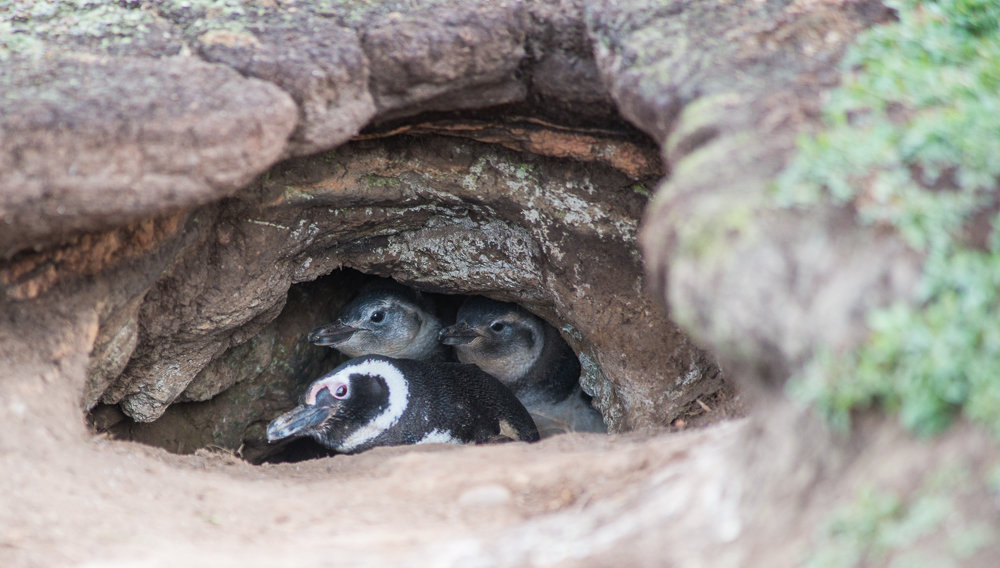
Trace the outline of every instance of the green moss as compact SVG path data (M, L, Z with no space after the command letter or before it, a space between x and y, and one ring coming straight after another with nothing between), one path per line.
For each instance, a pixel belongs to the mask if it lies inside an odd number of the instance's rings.
M700 263L728 263L742 246L746 246L756 238L757 234L755 221L759 214L759 203L753 197L752 191L745 194L737 197L725 196L712 200L703 201L701 213L676 221L675 226L680 244L679 253L688 260Z
M823 353L790 387L797 395L818 405L837 424L846 425L852 409L877 403L898 414L905 426L925 434L943 429L959 412L1000 432L1000 237L994 229L987 241L976 246L966 240L964 227L978 214L994 228L998 224L996 191L1000 177L1000 4L992 0L894 1L900 22L868 31L845 58L845 83L833 93L825 115L830 129L817 137L800 141L800 153L777 181L774 197L787 208L826 203L853 207L863 223L893 227L926 258L915 304L901 304L869 314L870 338L851 353Z
M209 31L224 31L238 33L248 33L247 26L270 12L286 14L257 2L242 0L165 0L158 6L159 10L181 26L189 36L197 37Z
M393 13L407 14L420 11L422 9L451 4L452 0L315 0L307 8L318 14L337 17L350 27L357 27L370 23L376 18Z
M393 178L380 176L372 174L370 174L363 177L364 182L371 186L378 187L394 187L398 185L399 181Z
M642 184L635 184L629 187L633 192L644 197L648 197L651 195L651 191L646 185Z
M117 45L132 43L135 39L152 32L159 17L151 10L139 9L139 5L130 6L114 0L53 0L36 2L25 0L7 0L0 3L0 62L14 56L29 57L42 57L51 46L71 42L84 42L106 50Z
M958 494L968 487L971 475L961 467L945 466L927 476L918 490L909 496L876 489L870 486L861 489L852 502L833 511L818 536L815 548L803 564L804 568L847 568L877 564L892 558L891 566L927 566L944 567L961 565L961 561L975 554L995 539L994 531L986 526L966 518L955 505ZM944 536L947 546L929 556L927 552L914 550L915 545L935 534Z
M285 186L284 199L289 202L295 202L310 201L316 198L315 196L307 192L293 186Z

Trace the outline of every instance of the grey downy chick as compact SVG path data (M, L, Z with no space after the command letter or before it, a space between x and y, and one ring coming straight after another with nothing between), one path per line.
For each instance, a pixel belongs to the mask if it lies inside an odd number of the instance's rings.
M330 324L312 330L308 337L309 341L317 345L333 347L351 358L373 354L397 358L431 361L445 361L448 357L448 348L438 342L438 337L442 324L436 313L434 303L419 292L390 280L377 280L369 283L362 287L357 296L340 311L336 320Z
M343 453L356 453L378 446L436 443L488 443L507 440L536 441L540 437L529 413L508 388L473 365L397 359L380 356L367 356L352 359L310 384L299 406L273 420L266 429L269 442L296 436L310 436L322 445Z
M500 302L479 296L472 296L459 309L456 324L441 330L441 342L454 346L460 362L474 364L509 387L532 415L542 437L569 431L607 432L600 413L595 410L579 386L581 367L577 357L555 328L516 304Z

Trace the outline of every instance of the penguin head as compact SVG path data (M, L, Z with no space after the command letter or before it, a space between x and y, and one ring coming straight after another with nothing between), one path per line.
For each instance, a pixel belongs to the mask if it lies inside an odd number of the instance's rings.
M363 287L358 296L343 308L334 323L314 329L309 335L308 340L316 345L331 346L352 358L368 354L378 354L398 358L420 359L428 352L436 347L437 335L441 325L435 316L432 304L418 292L391 281L375 281Z
M299 406L273 420L267 428L267 439L271 442L294 436L311 436L324 446L343 452L350 452L360 447L395 425L406 410L409 400L409 386L402 372L388 357L368 356L348 361L314 382L308 387Z
M454 346L459 359L463 363L472 363L509 386L525 376L541 356L545 342L544 321L516 304L501 302L478 296L468 298L457 313L457 324L441 330L440 339L445 344Z

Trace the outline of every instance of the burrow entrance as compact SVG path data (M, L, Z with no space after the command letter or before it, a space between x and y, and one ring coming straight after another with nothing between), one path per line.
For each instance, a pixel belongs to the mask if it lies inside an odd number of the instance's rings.
M502 128L487 129L474 120L455 117L367 131L358 140L330 152L280 163L234 198L186 214L176 257L145 297L106 319L94 350L85 402L93 429L185 454L207 447L232 451L252 462L293 460L325 453L307 442L274 446L265 442L264 431L269 420L293 406L307 384L343 360L336 350L310 345L305 337L311 329L329 322L367 279L383 276L451 301L456 307L461 296L476 294L520 304L557 328L579 357L583 371L580 381L612 433L668 425L687 415L710 413L726 396L721 373L713 357L690 342L646 291L636 237L643 209L662 172L649 165L658 161L655 144L629 129L586 129L582 132L532 119L507 120Z

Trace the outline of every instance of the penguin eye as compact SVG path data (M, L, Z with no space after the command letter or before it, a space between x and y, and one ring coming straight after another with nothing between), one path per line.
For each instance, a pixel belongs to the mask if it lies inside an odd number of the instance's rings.
M501 332L505 327L504 323L500 322L494 322L490 327L493 331L497 332Z
M342 384L337 386L333 394L335 398L342 399L346 397L348 392L348 387Z
M370 317L370 321L374 323L378 323L384 320L385 312L380 310L373 313Z

